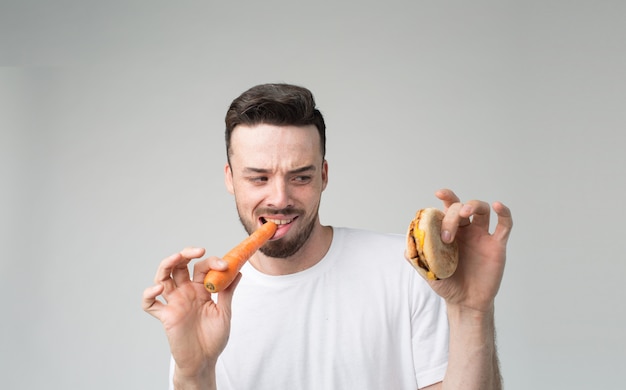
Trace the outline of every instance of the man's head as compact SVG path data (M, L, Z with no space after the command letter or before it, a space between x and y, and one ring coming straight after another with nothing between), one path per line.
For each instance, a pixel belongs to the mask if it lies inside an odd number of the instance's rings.
M262 84L251 88L243 93L231 103L225 118L226 129L225 136L228 162L231 156L231 135L237 125L253 126L260 124L266 124L280 126L300 126L313 125L317 128L320 138L320 149L324 160L326 147L325 123L321 112L317 109L313 95L309 90L303 87L287 84Z
M325 126L321 113L317 110L311 93L304 88L281 84L257 86L247 91L233 102L226 117L226 135L228 162L225 167L225 180L227 188L235 197L239 218L249 234L268 219L274 221L280 226L273 238L260 251L272 258L288 258L298 253L321 229L318 214L321 195L327 184L327 164L324 158L324 138Z

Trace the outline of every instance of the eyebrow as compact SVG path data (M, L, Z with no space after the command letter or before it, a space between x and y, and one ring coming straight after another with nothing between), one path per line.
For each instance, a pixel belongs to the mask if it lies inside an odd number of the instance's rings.
M317 169L314 165L308 165L302 167L291 170L287 173L294 174L296 174L305 172L314 171ZM251 167L247 167L243 169L244 173L268 173L272 172L268 169Z

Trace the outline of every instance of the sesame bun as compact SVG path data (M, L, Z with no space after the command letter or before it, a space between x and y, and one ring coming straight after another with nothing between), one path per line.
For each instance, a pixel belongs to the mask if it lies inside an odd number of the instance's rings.
M407 234L406 258L415 269L427 280L435 280L448 278L455 272L458 262L458 248L456 242L448 244L441 241L441 226L444 215L443 212L435 208L426 208L418 211L415 217L411 222Z

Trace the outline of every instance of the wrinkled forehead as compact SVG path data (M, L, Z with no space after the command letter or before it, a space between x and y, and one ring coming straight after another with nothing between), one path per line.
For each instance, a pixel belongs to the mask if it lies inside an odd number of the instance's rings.
M301 126L280 126L261 124L253 126L238 125L233 131L231 138L230 151L230 160L232 165L239 165L248 167L263 168L275 167L279 166L293 168L301 163L311 164L322 160L320 141L320 137L315 125Z

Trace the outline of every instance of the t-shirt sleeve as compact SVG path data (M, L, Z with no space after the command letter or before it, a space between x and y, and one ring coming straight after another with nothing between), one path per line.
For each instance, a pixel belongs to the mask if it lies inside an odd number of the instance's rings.
M173 357L170 357L169 377L169 384L168 389L170 390L174 390L173 378L174 376L175 361L174 361Z
M443 380L447 367L448 358L449 330L445 301L435 293L425 281L418 275L414 281L417 290L413 296L412 337L415 374L418 388L428 386Z

